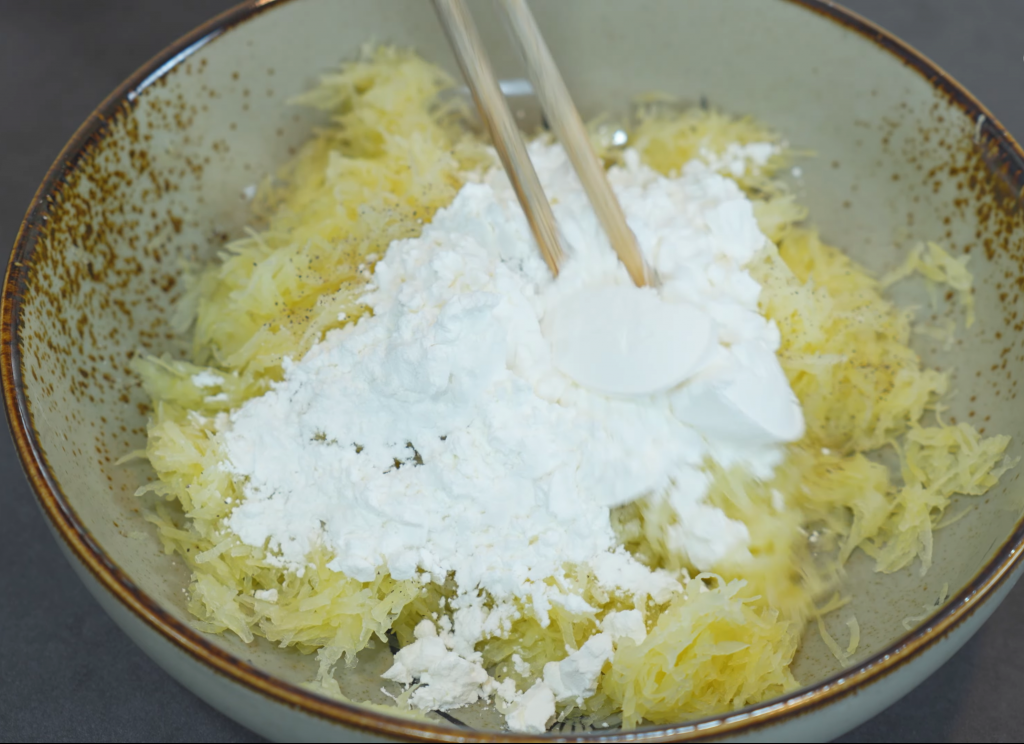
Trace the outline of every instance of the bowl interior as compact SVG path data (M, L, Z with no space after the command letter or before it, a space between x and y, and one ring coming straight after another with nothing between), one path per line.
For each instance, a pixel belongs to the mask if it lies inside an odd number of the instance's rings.
M191 623L183 591L189 575L178 559L164 555L134 490L153 476L142 464L116 465L117 458L143 446L148 400L127 365L136 352L183 354L187 345L169 326L170 311L182 292L182 266L206 258L246 224L244 188L281 164L317 123L317 115L286 102L370 39L416 48L428 59L457 71L430 5L419 0L294 0L269 7L194 48L171 68L140 83L85 142L30 225L21 266L16 325L21 381L36 443L65 500L102 550L148 595L180 622ZM784 133L794 147L815 153L800 163L804 175L794 186L825 237L877 271L896 265L912 240L937 240L957 253L969 253L975 278L978 322L968 334L955 307L945 301L933 310L919 287L899 298L959 321L957 344L947 351L921 337L920 350L931 365L956 365L949 418L1015 437L1008 454L1019 455L1024 437L1024 397L1018 401L1016 372L1023 360L1024 317L1018 319L1023 232L1014 178L992 122L983 122L893 53L809 7L794 2L561 0L534 4L540 22L583 114L624 110L633 96L653 89L756 117ZM863 634L854 662L877 653L907 633L903 621L963 589L1011 534L1022 510L1017 471L981 499L963 500L950 513L970 506L964 517L936 535L934 566L923 580L916 568L881 577L861 555L849 564L851 604L829 618L830 629L845 647L845 619L855 613ZM314 659L225 635L211 642L273 675L299 685L313 677ZM501 77L520 78L523 71L489 6L473 7ZM343 690L353 698L384 702L378 676L388 662L383 653L341 673ZM841 669L814 631L808 633L795 667L799 679L809 685ZM497 723L482 713L470 715L478 726Z

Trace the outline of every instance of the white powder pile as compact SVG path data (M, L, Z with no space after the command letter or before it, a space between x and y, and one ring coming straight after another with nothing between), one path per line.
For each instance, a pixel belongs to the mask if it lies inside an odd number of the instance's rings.
M225 524L248 545L267 546L280 566L301 572L311 547L321 543L335 556L328 567L367 582L384 569L397 579L443 582L451 574L459 588L449 617L417 626L415 643L399 652L388 678L403 683L421 682L410 702L425 709L448 709L497 694L513 730L541 732L559 700L583 699L593 693L599 674L622 638L641 643L647 632L639 613L607 616L600 632L562 661L547 664L541 681L527 692L494 682L473 647L483 638L506 635L519 612L530 612L546 625L552 602L579 611L593 610L581 599L544 582L564 575L564 564L586 565L605 588L666 601L681 588L673 575L645 568L616 544L608 510L650 493L669 502L680 517L672 536L677 548L702 570L747 550L748 529L703 501L709 480L700 467L707 457L767 476L782 458L782 444L803 436L803 415L776 359L779 331L758 313L759 286L743 268L766 243L742 190L705 163L692 162L678 178L665 178L640 163L635 151L608 175L642 249L663 282L658 291L634 289L604 235L561 146L534 142L529 151L550 199L570 258L556 282L547 270L504 173L497 168L462 189L449 207L438 212L419 238L394 242L377 265L365 300L373 314L330 334L301 360L286 362L283 382L234 411L225 425L226 468L240 478L245 496ZM653 394L614 397L580 386L562 370L585 377L586 368L556 316L590 293L610 292L627 303L662 303L700 319L705 336L683 334L675 343L700 347L685 381ZM625 384L632 373L626 364L614 374ZM672 363L667 352L647 364Z

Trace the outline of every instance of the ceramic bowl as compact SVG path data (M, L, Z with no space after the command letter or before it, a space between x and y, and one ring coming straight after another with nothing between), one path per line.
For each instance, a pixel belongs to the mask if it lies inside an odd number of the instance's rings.
M133 491L151 476L144 465L117 466L116 460L144 442L148 400L127 365L136 352L181 354L185 342L168 327L169 311L182 292L182 264L207 258L246 222L242 189L284 161L318 122L314 115L285 103L370 38L415 47L427 58L457 70L429 4L423 0L265 0L244 4L201 27L157 56L117 89L79 129L44 179L19 233L4 284L2 375L7 414L24 468L60 546L92 593L129 636L181 683L243 725L275 740L516 740L508 734L413 722L318 697L300 686L313 676L310 657L195 631L183 600L189 575L181 563L163 552ZM535 10L582 112L623 109L634 95L653 89L754 116L785 134L794 146L817 154L801 163L804 175L795 188L825 235L877 271L897 263L910 238L939 240L957 253L971 254L979 323L949 351L921 346L929 364L956 364L953 405L947 415L1014 438L1009 454L1017 455L1024 440L1024 395L1018 399L1016 371L1024 357L1021 199L1024 153L980 104L927 59L878 28L830 3L811 0L661 2L653 0L537 0ZM632 740L723 738L796 741L837 737L900 698L953 654L994 610L1019 576L1021 495L1018 468L935 539L935 564L924 580L913 570L881 577L863 559L851 562L849 582L862 632L860 651L845 668L809 632L794 669L806 686L790 695L723 716L631 732ZM499 74L521 77L514 53L488 3L474 5ZM378 695L380 666L372 659L343 675L342 688L356 700ZM553 736L615 740L621 732L555 730ZM844 613L836 613L833 630L842 640ZM923 616L908 632L903 620Z

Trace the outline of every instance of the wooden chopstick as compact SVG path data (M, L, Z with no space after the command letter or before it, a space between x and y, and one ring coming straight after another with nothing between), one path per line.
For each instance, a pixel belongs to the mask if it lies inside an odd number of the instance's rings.
M556 277L563 260L563 253L557 235L557 226L549 203L538 178L506 100L502 94L475 24L463 0L434 0L434 6L456 55L457 60L527 218L538 244L551 271Z
M620 205L607 180L604 170L591 145L586 129L572 100L560 73L525 0L497 0L506 15L514 37L523 55L543 110L575 169L602 225L613 247L637 286L652 284L653 275L642 254L632 231L628 226Z

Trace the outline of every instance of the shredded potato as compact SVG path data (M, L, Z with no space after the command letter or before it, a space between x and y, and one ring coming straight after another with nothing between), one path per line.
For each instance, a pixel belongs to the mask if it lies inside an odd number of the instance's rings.
M546 627L527 608L507 636L487 638L477 647L496 679L513 678L522 690L538 678L545 664L584 644L607 612L636 608L645 615L649 634L641 645L622 640L582 713L630 727L720 712L768 699L798 686L789 668L805 625L841 603L820 604L836 587L843 564L858 547L875 559L879 571L895 571L918 560L923 574L931 563L932 536L954 494L980 495L997 481L1008 437L983 438L969 424L924 426L922 419L949 389L946 373L925 369L910 345L911 317L882 296L884 287L915 270L958 290L970 324L974 314L967 268L933 244L914 250L906 265L880 282L802 223L807 213L773 177L786 158L781 154L738 180L752 200L761 229L778 246L766 250L750 269L762 288L761 307L782 332L781 363L803 407L808 432L770 482L708 464L714 478L709 500L749 527L751 557L685 580L686 591L664 607L647 598L606 592L580 567L569 567L570 588L599 611L579 616L555 606ZM394 239L414 236L462 187L463 174L492 164L484 146L461 127L458 106L435 104L451 80L411 54L381 47L324 79L297 102L330 111L332 119L275 178L264 181L255 200L254 231L227 245L218 260L195 275L175 322L194 339L191 361L143 358L134 364L154 402L146 454L159 478L139 491L157 496L151 517L167 550L182 556L193 570L189 607L205 632L233 632L246 642L257 636L319 657L316 690L343 698L332 671L339 662L351 664L372 639L392 633L407 644L418 621L438 611L456 587L394 580L382 570L372 582L359 582L326 567L332 556L314 551L302 572L281 570L264 549L242 544L223 524L242 494L231 476L217 466L224 456L213 418L266 391L280 377L283 358L299 358L328 332L365 314L357 299L375 260ZM660 98L644 101L629 128L630 142L657 171L670 174L704 151L718 153L731 143L780 142L755 122L700 110L680 112ZM665 504L648 498L615 510L612 522L625 546L650 566L692 570L664 536L674 517ZM899 453L899 474L866 454L888 447ZM594 139L607 163L620 157L595 125ZM224 378L218 386L199 388L191 378L208 369ZM840 659L856 651L860 627L853 622L846 652L832 641ZM520 676L509 659L519 653L534 671ZM277 590L276 602L256 599L256 590Z
M687 594L673 602L663 611L642 645L624 641L617 648L608 672L602 677L601 690L620 706L624 722L634 724L644 721L667 723L741 707L784 693L797 685L788 668L796 651L799 627L776 611L762 607L743 594L744 582L737 580L726 582L715 576L710 587L706 585L702 574L686 585Z
M974 300L972 289L973 279L967 267L969 256L954 257L936 243L919 243L913 248L904 263L881 278L882 287L888 287L917 272L930 281L928 288L932 296L933 305L937 303L937 284L946 284L958 294L960 304L965 312L965 327L970 328L975 321Z

